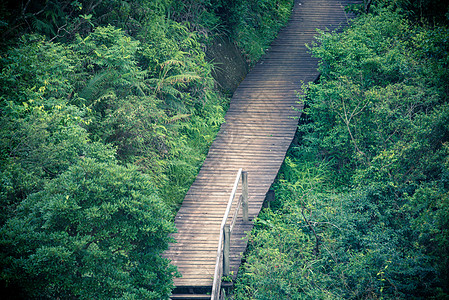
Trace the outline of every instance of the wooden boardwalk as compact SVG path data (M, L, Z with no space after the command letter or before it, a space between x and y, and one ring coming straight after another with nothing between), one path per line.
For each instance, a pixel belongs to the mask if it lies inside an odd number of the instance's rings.
M295 91L299 90L302 82L310 82L317 78L317 59L312 59L304 44L312 42L317 28L326 29L334 29L341 25L347 25L347 18L342 7L353 1L347 0L296 0L289 24L280 33L267 54L250 72L234 93L226 117L226 121L222 126L195 181L188 192L175 220L178 231L174 236L177 241L165 254L178 268L183 277L175 279L175 286L179 288L208 288L212 286L221 223L236 175L239 167L248 172L249 198L249 217L251 221L258 215L266 195L277 174L296 131L300 109ZM231 270L236 276L247 242L244 238L252 228L252 222L244 224L240 216L231 240Z

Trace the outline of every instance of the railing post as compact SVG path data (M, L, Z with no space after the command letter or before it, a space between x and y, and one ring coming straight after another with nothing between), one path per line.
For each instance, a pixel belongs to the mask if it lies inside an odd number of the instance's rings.
M248 217L248 182L247 171L243 171L242 174L242 197L243 195L242 208L243 220L244 222L248 222L249 218Z
M227 277L230 273L230 237L231 239L230 225L226 224L224 227L224 247L223 252L224 250L223 257L223 275Z

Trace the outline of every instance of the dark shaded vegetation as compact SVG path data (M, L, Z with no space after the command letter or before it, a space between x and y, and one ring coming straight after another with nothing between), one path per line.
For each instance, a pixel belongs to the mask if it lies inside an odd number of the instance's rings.
M320 59L320 82L304 85L306 109L298 130L298 144L292 146L275 184L276 202L260 214L250 238L250 246L236 286L234 299L449 299L449 247L449 116L448 95L449 79L448 6L441 1L373 1L367 15L363 5L351 7L360 14L343 33L320 32L310 52Z
M36 299L167 299L171 292L176 271L161 255L171 241L168 234L175 230L172 218L185 193L192 182L221 123L228 103L228 97L220 93L212 76L213 64L207 61L205 50L219 35L229 38L237 44L250 64L258 59L289 15L292 1L233 1L217 0L183 1L54 0L26 1L4 1L0 3L0 170L0 272L1 286L14 292L15 298Z

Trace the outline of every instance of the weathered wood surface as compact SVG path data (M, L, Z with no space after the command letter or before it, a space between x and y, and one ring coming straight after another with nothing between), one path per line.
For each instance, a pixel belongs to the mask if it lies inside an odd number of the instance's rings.
M348 0L296 0L289 24L282 30L266 55L250 72L234 93L226 117L226 121L222 126L195 181L188 192L175 220L178 231L174 236L178 243L171 245L164 255L169 258L182 274L182 278L175 278L176 287L211 287L212 285L221 222L237 171L241 168L248 172L249 214L250 222L257 216L261 208L266 194L276 176L295 133L301 108L295 92L301 88L301 82L309 82L315 80L318 76L316 59L312 58L304 44L312 42L317 29L333 29L347 24L347 18L343 6L354 1ZM236 276L246 244L245 233L252 229L252 222L244 223L240 214L231 239L230 256L230 270ZM239 190L236 197L242 192Z

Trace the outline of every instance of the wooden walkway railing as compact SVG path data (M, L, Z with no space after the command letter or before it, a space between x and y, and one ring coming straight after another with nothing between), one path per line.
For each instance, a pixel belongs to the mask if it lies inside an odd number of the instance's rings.
M229 277L235 279L242 257L247 245L246 235L252 228L252 220L258 215L267 193L277 174L295 134L301 107L296 94L303 82L307 83L316 79L318 75L316 59L311 58L305 45L312 42L317 29L334 29L348 21L343 6L358 1L346 0L296 0L289 24L279 34L267 54L250 72L234 93L223 124L195 181L190 188L176 217L175 222L178 232L173 235L177 242L171 245L164 255L176 265L183 277L173 280L176 287L172 299L210 299L217 296L220 291L222 251L229 251L229 258L226 262L225 273L229 270ZM236 212L238 205L234 205L234 198L248 198L248 221ZM241 174L245 188L237 184ZM232 235L226 235L228 221L230 232L232 226ZM224 243L223 237L231 240L230 245ZM228 220L228 216L235 216L232 221Z
M241 205L242 207L242 212L243 222L248 222L248 189L247 172L243 171L239 168L233 187L224 216L221 223L219 241L212 289L211 296L211 300L218 300L221 293L221 286L222 276L230 276L230 253L231 237ZM232 208L240 179L242 182L242 193L240 196L233 215L228 225L228 218Z

